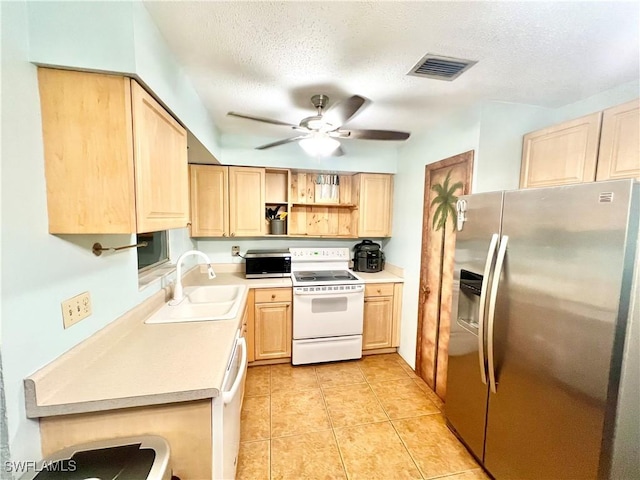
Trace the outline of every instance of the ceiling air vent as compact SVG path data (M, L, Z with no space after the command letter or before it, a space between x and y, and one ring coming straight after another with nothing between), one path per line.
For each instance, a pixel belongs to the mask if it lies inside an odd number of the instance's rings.
M464 72L477 63L477 61L468 60L429 54L428 54L415 65L407 75L443 80L452 81Z

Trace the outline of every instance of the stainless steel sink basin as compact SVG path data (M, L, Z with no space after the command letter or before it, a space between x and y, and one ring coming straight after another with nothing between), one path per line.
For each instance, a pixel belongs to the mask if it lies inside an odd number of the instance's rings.
M226 320L235 318L238 314L240 304L246 290L246 286L230 285L210 286L185 287L184 292L184 299L177 305L166 304L149 318L144 323L174 323L200 321L207 321Z

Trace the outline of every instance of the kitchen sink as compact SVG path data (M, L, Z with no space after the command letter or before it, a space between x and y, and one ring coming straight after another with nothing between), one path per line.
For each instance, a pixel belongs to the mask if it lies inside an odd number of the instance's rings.
M246 290L246 286L228 285L215 286L210 285L206 286L186 287L184 291L184 299L177 305L166 304L149 318L144 323L174 323L200 321L212 321L234 319L238 314L240 303Z
M210 286L188 287L184 288L184 294L187 300L193 304L227 302L233 302L244 293L246 287L237 285L222 285L218 286Z

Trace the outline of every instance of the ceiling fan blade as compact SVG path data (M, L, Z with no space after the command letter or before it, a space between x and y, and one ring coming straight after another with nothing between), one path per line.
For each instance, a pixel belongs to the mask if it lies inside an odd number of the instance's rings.
M339 146L332 152L331 156L338 157L343 156L345 153L341 146Z
M406 132L385 130L355 129L353 130L341 130L337 131L339 138L365 139L380 140L405 140L410 137L410 133Z
M299 126L289 123L257 116L249 115L233 112L228 112L227 115L242 118L271 124L287 126L294 128L299 128Z
M366 100L365 98L358 95L355 95L337 103L330 107L324 112L322 117L325 122L330 124L335 128L339 128L355 115L361 107L365 104Z
M297 141L306 138L306 134L305 136L301 136L293 137L274 142L257 147L255 149L262 150L289 143Z

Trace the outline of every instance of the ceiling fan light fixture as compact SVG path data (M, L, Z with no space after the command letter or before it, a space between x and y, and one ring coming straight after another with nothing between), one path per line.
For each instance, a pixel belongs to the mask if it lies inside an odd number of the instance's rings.
M331 155L340 145L339 141L322 133L318 133L303 139L298 142L304 151L311 156L316 157L325 157Z

